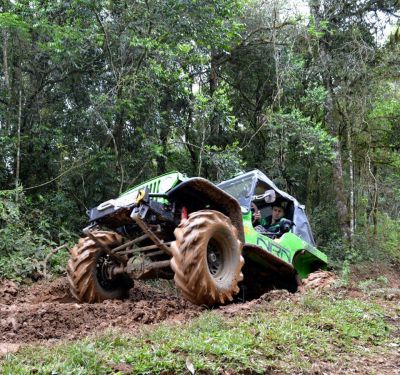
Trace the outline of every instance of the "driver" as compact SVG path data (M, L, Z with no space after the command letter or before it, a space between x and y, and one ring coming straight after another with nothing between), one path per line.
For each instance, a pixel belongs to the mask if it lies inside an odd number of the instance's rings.
M260 210L256 210L253 216L253 226L255 223L255 229L261 233L265 235L265 232L274 233L280 233L280 223L283 218L284 220L285 210L282 202L275 202L272 207L272 215L265 218L261 218Z

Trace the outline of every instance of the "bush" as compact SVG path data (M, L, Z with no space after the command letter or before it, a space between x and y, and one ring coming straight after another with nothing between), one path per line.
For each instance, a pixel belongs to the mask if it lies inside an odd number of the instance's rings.
M22 281L28 278L37 278L43 276L44 261L47 255L61 243L75 242L70 233L66 230L62 228L58 228L56 238L50 234L56 230L50 223L50 221L40 210L32 208L21 189L9 191L0 191L0 278L7 278ZM48 265L49 271L55 273L63 272L66 261L66 252L55 253L51 258Z

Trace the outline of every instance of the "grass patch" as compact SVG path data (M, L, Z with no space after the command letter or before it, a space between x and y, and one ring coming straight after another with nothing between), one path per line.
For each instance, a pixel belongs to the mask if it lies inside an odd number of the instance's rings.
M219 313L207 311L198 318L182 325L173 325L163 324L153 328L144 328L136 337L111 331L101 336L49 347L27 347L15 355L9 355L2 361L2 374L109 374L114 372L114 365L123 363L127 364L134 374L177 373L189 373L186 366L189 361L198 373L220 373L228 369L234 369L238 372L264 373L269 369L276 371L289 373L310 370L313 362L321 361L334 363L341 352L349 356L365 355L379 349L388 338L390 329L384 319L384 312L376 305L355 300L339 299L328 296L320 297L310 294L302 297L297 301L276 301L260 306L250 314L240 314L229 319Z

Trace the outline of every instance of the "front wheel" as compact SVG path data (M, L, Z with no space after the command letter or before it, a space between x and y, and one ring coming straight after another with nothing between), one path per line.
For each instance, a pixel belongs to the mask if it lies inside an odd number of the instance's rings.
M90 237L86 237L79 240L78 244L70 250L71 256L68 262L67 271L67 275L70 286L71 293L78 301L91 303L96 302L100 302L107 299L121 299L127 296L129 290L133 285L133 281L125 274L112 275L110 271L113 267L118 266L101 247L99 247ZM114 232L100 231L96 231L91 233L102 243L110 248L116 247L122 244L122 237Z
M234 295L239 292L238 284L243 278L241 271L244 261L241 255L242 244L238 237L236 228L232 224L229 218L217 211L209 210L202 210L190 214L188 219L179 225L174 232L176 239L171 248L173 255L171 266L175 274L174 279L177 286L181 291L184 297L196 305L203 305L211 306L217 304L222 304L233 300Z

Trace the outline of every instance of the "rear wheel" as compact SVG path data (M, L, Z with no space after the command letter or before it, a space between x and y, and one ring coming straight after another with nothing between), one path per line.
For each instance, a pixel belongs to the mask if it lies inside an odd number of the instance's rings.
M100 302L107 299L121 299L127 296L129 289L133 286L133 282L127 274L112 275L112 268L121 265L114 262L106 252L100 247L88 236L79 240L78 244L70 250L71 256L68 262L67 270L67 274L70 285L70 289L72 294L78 301L91 303L96 302ZM122 237L113 232L99 231L91 232L99 241L111 249L122 244Z
M195 304L211 306L217 304L222 304L233 300L234 295L239 292L238 282L244 279L241 271L244 261L241 255L242 243L239 241L236 228L232 225L230 219L218 211L205 210L192 213L189 218L175 229L176 240L171 247L173 255L171 266L175 274L174 279L177 286L181 291L183 296Z

